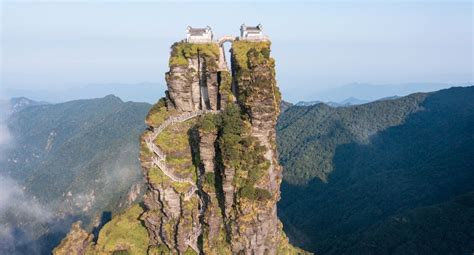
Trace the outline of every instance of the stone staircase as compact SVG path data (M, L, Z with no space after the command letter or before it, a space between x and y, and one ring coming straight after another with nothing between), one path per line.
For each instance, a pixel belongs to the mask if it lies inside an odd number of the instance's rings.
M154 141L163 130L169 126L176 123L180 123L198 116L208 113L216 113L221 112L216 110L198 110L200 111L189 112L185 113L175 116L170 117L164 121L161 125L157 127L152 129L152 133L147 137L145 139L146 144L149 149L153 152L154 156L152 156L152 163L162 170L165 175L175 182L187 183L191 185L191 188L186 192L184 196L184 200L188 200L195 194L198 189L196 183L190 178L183 178L175 175L173 171L168 168L166 162L166 153L161 150L154 142ZM199 254L200 251L197 245L197 238L201 235L202 231L201 226L193 231L193 233L186 242L186 244ZM200 212L201 216L204 212L202 207Z
M192 195L194 194L197 189L195 182L190 178L183 178L175 175L172 170L169 169L166 164L166 154L153 142L163 130L169 126L176 123L180 123L198 116L208 113L217 113L220 111L212 110L198 110L200 111L188 112L176 116L172 116L167 119L159 126L153 129L151 135L145 138L146 143L148 148L152 151L154 155L152 159L153 164L160 168L165 175L171 179L176 182L189 183L191 186L190 190L185 194L185 199L189 200Z

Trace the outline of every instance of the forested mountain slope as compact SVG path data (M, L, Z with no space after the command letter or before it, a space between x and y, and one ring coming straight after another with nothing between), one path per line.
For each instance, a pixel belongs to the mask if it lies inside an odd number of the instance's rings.
M9 145L2 149L0 160L0 174L3 194L0 215L1 232L0 253L5 254L41 252L49 253L69 229L71 221L79 218L90 222L90 226L99 224L113 213L120 211L137 198L143 179L138 160L139 135L145 128L143 120L151 105L143 103L124 102L114 95L98 99L73 101L59 104L33 105L13 113L6 121L11 140Z
M291 240L303 248L322 254L472 254L474 248L474 87L464 87L423 94L419 93L400 98L344 108L332 108L322 104L309 107L291 107L281 115L277 129L281 162L285 169L282 190L282 199L279 204L279 215Z

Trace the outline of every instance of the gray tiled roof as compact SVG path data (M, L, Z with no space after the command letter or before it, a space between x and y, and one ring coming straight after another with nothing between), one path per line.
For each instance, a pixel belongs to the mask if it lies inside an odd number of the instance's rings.
M246 27L246 31L251 32L260 32L261 30L258 26L256 27L252 27L248 26L250 27Z
M206 29L204 28L190 28L189 30L189 34L193 36L199 36L205 34L206 34Z

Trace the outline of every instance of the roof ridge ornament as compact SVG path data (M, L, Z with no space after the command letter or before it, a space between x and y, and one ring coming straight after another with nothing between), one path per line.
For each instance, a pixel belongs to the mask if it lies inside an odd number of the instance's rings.
M264 41L268 40L266 36L263 35L263 27L260 22L257 26L251 27L253 26L246 26L244 22L241 26L241 29L240 40L257 41Z

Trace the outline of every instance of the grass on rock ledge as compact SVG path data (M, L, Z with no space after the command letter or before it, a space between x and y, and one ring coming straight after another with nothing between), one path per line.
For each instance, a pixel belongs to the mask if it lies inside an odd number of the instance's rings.
M208 58L213 58L215 63L219 57L219 47L217 43L197 44L182 42L178 42L173 44L171 48L172 48L171 56L169 60L169 67L178 66L188 66L188 59L198 56L198 53L201 57Z
M139 204L135 204L123 213L115 217L101 229L97 243L94 249L99 252L105 252L108 254L121 252L125 254L135 255L147 254L149 239L146 228L142 224L139 218L143 211Z

